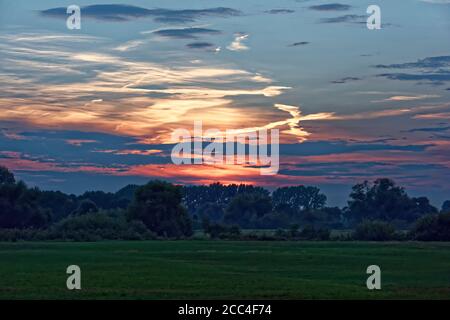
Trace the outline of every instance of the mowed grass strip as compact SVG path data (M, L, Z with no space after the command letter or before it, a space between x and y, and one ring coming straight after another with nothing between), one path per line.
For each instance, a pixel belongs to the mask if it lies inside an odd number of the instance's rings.
M219 241L150 241L146 242L50 243L0 243L0 299L6 299L384 299L450 299L450 243L374 243L352 242L241 242ZM70 291L66 289L66 267L73 264L80 265L82 272L82 291ZM366 267L373 264L380 265L382 272L382 291L369 291L366 287Z

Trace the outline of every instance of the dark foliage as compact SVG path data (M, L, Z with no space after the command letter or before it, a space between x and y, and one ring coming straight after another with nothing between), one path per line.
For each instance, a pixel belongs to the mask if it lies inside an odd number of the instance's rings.
M88 214L97 213L99 210L95 202L89 199L85 199L80 202L78 207L73 213L73 215L83 215Z
M11 185L16 183L14 176L7 168L0 166L0 186L7 185Z
M68 195L58 191L42 191L36 188L29 188L21 181L17 182L9 170L0 166L0 240L47 240L51 239L84 241L128 239L175 238L185 238L193 235L192 224L197 229L203 228L205 233L211 238L251 240L330 240L330 229L342 229L356 227L352 235L352 239L379 241L406 239L406 233L397 233L395 228L411 230L409 237L416 240L439 241L449 241L450 200L442 205L442 214L438 215L438 210L432 206L426 197L410 198L405 191L389 179L378 179L372 183L366 182L353 186L347 208L327 207L325 195L316 187L306 186L281 187L271 193L264 188L241 184L225 185L217 183L206 186L176 186L167 182L153 181L144 186L128 185L114 194L100 191L89 191L80 196ZM255 229L255 233L241 232L240 228ZM263 234L256 229L267 229ZM274 235L272 229L280 229Z
M437 212L436 208L430 205L429 201L426 197L416 198L410 198L406 193L403 188L396 186L392 180L388 179L378 179L372 184L365 182L354 186L350 195L350 201L348 201L347 216L352 223L357 224L365 220L377 220L391 222L400 224L403 222L410 224L423 215Z
M186 210L181 203L182 198L181 187L173 185L169 183L160 181L153 181L141 187L136 190L135 197L128 210L128 216L130 220L137 220L141 221L146 225L148 229L160 236L164 237L177 238L184 237L192 235L191 222Z
M275 239L280 240L303 240L323 241L330 240L330 235L331 233L329 229L323 228L316 228L312 225L308 225L301 230L299 224L292 224L288 230L278 229L275 234Z
M231 226L228 226L223 224L215 223L211 224L208 219L204 219L202 224L203 226L204 233L210 237L212 239L239 239L241 232L239 226L235 225Z
M127 198L128 194L122 195L118 192L123 192L123 189L116 193L107 193L100 191L95 191L87 192L77 198L82 201L85 200L89 200L93 202L100 208L108 210L111 209L126 209L131 201Z
M41 207L46 208L50 210L52 215L52 222L56 222L66 217L71 213L77 209L78 205L78 200L76 196L72 195L68 195L63 193L59 191L39 191L38 201Z
M50 221L50 210L41 208L38 201L39 197L39 191L36 189L28 189L26 185L22 182L11 184L4 184L0 185L0 228L16 228L20 229L27 228L42 228L48 225Z
M433 215L428 215L419 219L415 224L414 228L411 232L411 236L414 240L425 241L450 241L450 213L445 213L441 214Z
M365 221L357 226L353 234L353 240L372 241L384 241L395 240L399 238L397 234L394 226L388 223L380 221Z
M274 192L272 196L273 202L275 208L288 208L293 212L297 212L317 210L324 208L327 198L324 194L320 193L320 189L315 187L305 186L295 186L291 187L285 187L279 188Z
M262 193L243 193L235 196L229 204L226 209L224 220L227 224L237 224L244 228L250 228L255 225L257 221L272 211L272 204L270 196Z
M450 200L446 200L448 201L445 201L442 205L441 213L450 213Z

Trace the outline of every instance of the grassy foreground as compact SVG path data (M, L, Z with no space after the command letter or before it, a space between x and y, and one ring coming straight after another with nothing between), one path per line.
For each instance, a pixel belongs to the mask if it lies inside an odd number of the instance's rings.
M151 241L143 242L59 243L0 243L0 299L164 299L319 299L331 298L346 299L415 298L450 299L450 243L382 243L333 242L256 242L195 241ZM375 292L366 289L366 267L372 264L380 265L382 272L382 290ZM66 290L66 267L72 264L80 265L82 272L82 291Z

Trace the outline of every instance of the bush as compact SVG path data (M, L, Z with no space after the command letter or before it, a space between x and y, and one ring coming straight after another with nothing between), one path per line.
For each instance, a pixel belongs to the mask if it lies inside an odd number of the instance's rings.
M416 222L414 227L410 234L412 239L422 241L450 241L450 213L443 213L445 214L433 215L429 215L421 218Z
M353 234L353 240L372 241L385 241L394 240L398 239L395 229L391 224L380 221L364 221L356 227L355 231Z
M209 220L205 219L204 219L203 223L203 227L205 234L209 235L210 238L215 239L236 239L240 238L241 232L239 226L233 225L234 226L229 226L217 223L211 224L210 225Z
M27 229L0 229L0 241L10 242L25 241L41 241L49 239L49 233L47 230Z
M315 228L312 226L307 226L300 232L299 237L302 240L316 240L325 241L330 240L330 230L321 228Z
M149 231L143 223L139 221L133 221L127 222L123 214L114 215L103 212L98 213L93 213L80 216L71 216L54 225L50 230L50 238L59 240L82 241L118 240L137 240L156 239L155 235Z
M323 228L315 228L314 226L310 225L307 226L300 231L299 232L299 227L296 223L290 226L289 230L277 229L273 237L277 240L316 240L325 241L330 240L330 234L331 234L330 230Z

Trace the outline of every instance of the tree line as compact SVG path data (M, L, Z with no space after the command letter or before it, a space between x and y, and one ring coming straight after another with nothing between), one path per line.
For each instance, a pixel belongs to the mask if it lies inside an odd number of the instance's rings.
M212 238L261 240L326 240L333 238L330 230L352 230L346 233L341 233L334 239L381 240L433 240L450 241L450 201L446 201L440 210L432 205L427 197L410 197L402 187L396 185L394 181L385 178L357 184L352 188L345 208L327 206L327 197L316 187L303 185L278 188L272 192L259 186L215 183L207 186L180 186L162 181L151 181L143 186L129 185L115 193L91 191L78 196L65 194L59 191L46 191L28 187L23 181L17 181L8 168L0 167L0 240L67 240L90 241L109 239L141 240L163 238L191 238L196 230L202 230L204 234ZM244 230L272 230L272 232L248 232Z

